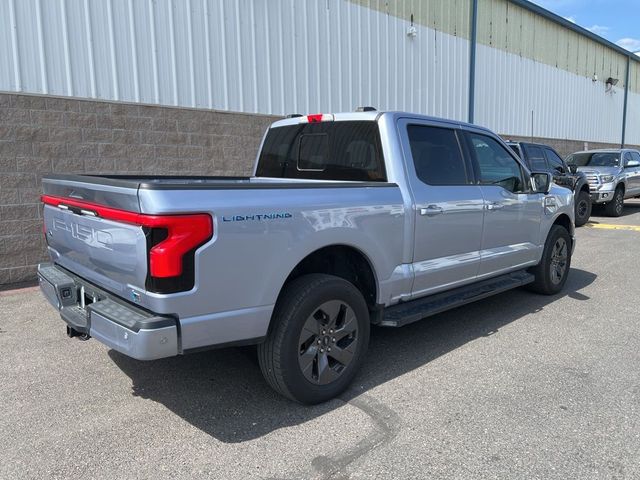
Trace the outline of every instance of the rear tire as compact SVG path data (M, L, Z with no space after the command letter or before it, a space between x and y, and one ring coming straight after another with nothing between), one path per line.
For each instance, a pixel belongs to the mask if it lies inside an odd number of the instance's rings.
M605 213L609 216L614 217L618 217L622 215L624 207L624 193L622 187L617 187L615 191L613 199L609 202L604 205Z
M566 228L560 225L553 225L546 240L542 258L539 264L530 271L535 277L534 282L529 285L529 289L538 293L548 295L552 295L561 291L566 282L570 268L571 258L572 240Z
M575 214L575 226L577 227L582 226L587 223L590 217L592 210L592 204L590 196L588 192L581 190L576 197Z
M341 278L324 274L313 274L300 277L286 286L277 303L272 320L272 327L265 342L258 346L258 359L264 377L273 389L292 400L305 404L314 404L326 401L338 395L348 387L363 362L368 344L370 325L368 307L361 292L351 283Z

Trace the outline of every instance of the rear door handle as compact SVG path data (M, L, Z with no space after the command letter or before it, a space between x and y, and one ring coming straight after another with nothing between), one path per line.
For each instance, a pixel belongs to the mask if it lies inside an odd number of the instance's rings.
M501 203L496 202L492 202L487 204L486 203L486 208L491 211L498 210L504 208L505 205Z
M425 208L420 208L420 215L425 216L433 216L441 214L444 212L443 208L439 207L436 205L429 205Z

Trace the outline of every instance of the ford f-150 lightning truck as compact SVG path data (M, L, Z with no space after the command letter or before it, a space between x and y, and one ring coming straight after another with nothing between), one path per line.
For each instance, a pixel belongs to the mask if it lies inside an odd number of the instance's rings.
M295 116L275 122L265 133L251 178L171 176L53 175L43 178L44 228L51 262L38 265L41 290L66 323L69 336L92 337L123 354L145 361L217 347L256 344L260 367L269 384L280 393L301 403L317 403L334 397L348 386L365 358L371 324L394 328L524 284L545 295L560 292L568 276L574 243L574 208L572 191L553 184L550 173L532 173L496 134L477 126L401 112L362 112Z

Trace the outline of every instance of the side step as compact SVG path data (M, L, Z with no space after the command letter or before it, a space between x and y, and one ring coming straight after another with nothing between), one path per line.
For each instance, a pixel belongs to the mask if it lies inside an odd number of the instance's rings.
M454 308L533 282L535 277L524 270L485 280L449 291L398 304L385 309L379 326L398 327L403 326L447 310Z

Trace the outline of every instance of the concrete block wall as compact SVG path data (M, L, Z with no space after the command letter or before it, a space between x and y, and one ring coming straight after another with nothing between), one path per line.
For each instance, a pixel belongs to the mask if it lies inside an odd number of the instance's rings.
M193 109L105 102L43 96L0 93L0 286L34 281L36 264L46 258L39 201L41 177L47 173L86 173L220 175L246 175L250 173L260 141L265 129L276 117Z
M267 126L278 117L194 109L106 102L47 96L0 93L0 287L34 281L36 264L46 258L39 198L41 177L47 173L90 173L214 175L246 175L250 173L260 140ZM534 141L552 145L562 156L584 148L584 142L535 138ZM588 148L617 147L613 145L589 143ZM521 139L505 133L504 138Z

